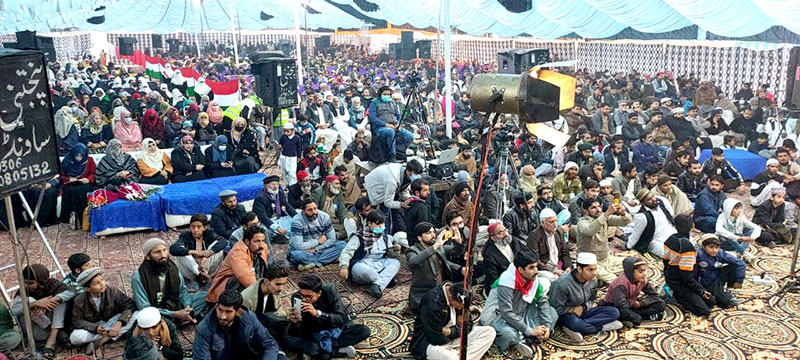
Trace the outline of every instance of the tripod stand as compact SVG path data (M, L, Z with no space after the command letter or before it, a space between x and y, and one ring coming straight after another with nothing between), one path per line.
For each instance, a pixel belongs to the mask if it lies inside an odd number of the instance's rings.
M410 85L403 96L405 100L405 105L398 124L398 129L409 114L414 123L423 125L423 131L421 133L423 148L429 157L435 157L435 149L430 139L431 131L427 122L419 93L418 84L419 79L416 76L416 72L413 72L410 81ZM427 142L428 148L424 147ZM408 110L412 108L412 112Z
M498 176L497 182L503 174L508 174L510 169L510 171L516 184L519 182L519 175L513 161L510 157L510 152L507 146L504 146L501 150L496 160L495 165ZM498 199L496 213L497 214L503 215L507 209L504 207L507 203L506 194L506 190L511 187L511 179L508 179L508 183L504 187L498 186L497 189L496 199Z
M782 300L787 292L798 292L800 289L800 283L798 282L797 273L796 267L798 259L798 250L800 250L800 230L795 234L794 241L794 245L792 259L790 267L789 274L778 281L787 280L775 294L780 296L778 301Z

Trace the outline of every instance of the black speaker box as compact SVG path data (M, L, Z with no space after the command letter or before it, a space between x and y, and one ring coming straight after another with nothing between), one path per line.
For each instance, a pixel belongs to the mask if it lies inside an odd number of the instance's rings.
M398 59L401 57L400 50L400 44L398 43L390 43L388 49L388 57L391 59Z
M251 66L251 72L255 77L256 88L255 92L262 100L263 104L270 107L285 108L291 107L297 104L298 84L297 71L297 67L295 59L285 58L262 58L255 62Z
M401 59L406 60L411 60L415 58L416 56L416 50L414 47L408 48L402 47L401 50Z
M118 40L119 49L120 55L125 56L130 56L134 55L134 45L137 39L130 37L120 37Z
M18 46L17 49L32 49L37 48L36 37L36 31L20 31L16 33L17 42Z
M411 31L402 31L401 34L401 42L402 48L406 49L409 48L413 49L414 47L414 42L413 37L414 33Z
M510 49L501 51L497 53L498 73L519 74L528 70L534 66L546 63L550 61L549 49L543 48L541 49Z
M418 58L426 59L430 59L431 57L431 45L432 41L430 40L420 40L416 42L416 46L418 50Z
M330 47L331 41L331 37L328 35L324 36L322 36L315 38L315 41L316 51L322 51L325 49Z
M163 43L162 36L159 34L153 34L151 35L152 47L154 49L159 49L163 48Z
M786 107L794 109L800 109L800 47L795 47L790 50L788 72L786 90Z

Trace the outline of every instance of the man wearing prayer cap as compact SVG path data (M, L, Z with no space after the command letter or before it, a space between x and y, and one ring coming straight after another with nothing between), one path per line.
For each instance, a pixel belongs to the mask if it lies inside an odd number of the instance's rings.
M580 180L577 175L578 171L578 165L574 162L570 161L565 164L563 173L556 176L553 181L553 189L554 197L564 203L569 203L570 199L582 191L582 185Z
M572 262L565 238L564 228L558 225L558 218L556 213L550 208L545 208L539 215L539 226L528 236L527 248L531 251L539 254L539 263L538 261L539 276L547 279L552 282L565 273L568 273L572 267Z
M331 217L331 221L337 236L337 240L345 240L347 237L343 224L347 211L344 201L344 197L341 191L341 183L338 175L326 175L324 184L311 192L311 199L316 203L319 210L323 211Z
M106 285L102 275L103 271L97 266L84 271L78 276L77 281L86 291L74 298L73 307L73 323L74 329L70 335L71 344L77 346L87 345L86 353L93 353L94 347L101 345L109 341L115 341L124 335L132 325L131 317L135 315L136 306L131 298L122 291L114 287Z
M499 276L507 269L514 259L514 254L521 250L522 246L519 241L511 236L504 225L500 222L496 222L488 226L489 239L484 247L482 253L483 257L484 285L483 289L485 294L488 295L492 285Z
M312 182L307 171L303 170L299 170L296 175L298 181L294 184L289 186L288 191L288 200L290 205L296 209L300 209L302 206L303 200L310 197L313 190L316 186L316 184Z
M772 189L783 188L784 176L785 172L781 172L781 167L780 160L776 159L768 159L766 163L766 169L755 176L752 180L750 191L750 205L754 207L758 207L770 198ZM795 162L789 160L789 152L785 149L781 148L776 151L776 156L785 159L787 163L785 168L791 168L790 163L798 166Z
M210 221L211 227L217 235L221 236L226 239L230 238L232 233L240 226L240 219L246 211L244 207L238 203L235 190L224 190L219 193L221 202L212 212Z
M622 328L622 323L617 320L619 316L619 310L612 306L594 306L598 283L596 277L598 266L598 260L595 254L588 252L579 252L576 259L577 267L572 273L558 278L551 286L549 294L550 303L559 315L558 324L562 326L563 331L573 342L582 343L585 335L594 334L600 331L612 331Z
M780 243L792 243L792 234L785 222L787 204L785 200L786 194L786 188L780 187L771 189L771 195L768 201L763 202L756 210L752 218L753 222L760 225L763 231L769 233L775 240L772 242L761 242L766 246L771 248Z
M280 180L277 174L265 177L263 181L264 186L254 200L253 209L261 223L269 229L269 237L272 243L286 243L291 236L290 232L292 217L296 215L295 209L288 201L282 186L280 184Z
M442 231L437 235L434 226L430 223L424 222L418 224L414 227L413 236L417 236L417 243L413 246L408 248L405 253L409 269L412 275L408 303L407 313L417 314L422 299L429 290L438 286L442 286L445 282L456 280L463 269L460 265L450 262L447 258L443 247L451 239L449 231Z
M163 358L167 360L183 360L183 354L182 345L178 336L177 328L172 321L167 318L163 318L157 308L153 307L146 307L138 312L136 317L130 321L135 322L127 336L132 338L142 335L147 336L161 351ZM127 342L126 345L126 354L128 347Z
M586 252L594 254L598 258L597 278L606 283L613 281L622 270L622 257L611 255L608 243L608 226L622 227L632 222L632 216L626 212L622 205L616 204L609 205L607 210L603 212L600 199L586 198L583 203L584 215L578 220L576 238L579 252Z
M640 189L636 196L641 205L639 212L633 218L633 231L628 235L628 240L626 245L628 249L634 249L644 254L649 252L658 258L663 258L664 254L664 243L668 237L677 232L674 225L674 212L670 203L665 197L658 196L656 191L644 189Z

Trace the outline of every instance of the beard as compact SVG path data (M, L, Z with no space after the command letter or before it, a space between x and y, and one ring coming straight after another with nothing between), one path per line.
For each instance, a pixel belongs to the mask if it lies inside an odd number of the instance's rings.
M168 258L166 257L164 258L159 260L149 259L147 260L152 266L154 268L161 273L162 273L166 272L168 268L167 264Z

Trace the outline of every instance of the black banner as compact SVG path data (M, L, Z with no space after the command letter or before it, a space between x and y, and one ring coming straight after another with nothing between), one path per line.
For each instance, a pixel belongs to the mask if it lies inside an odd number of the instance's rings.
M60 167L50 93L43 54L39 52L8 49L0 49L0 198L34 184L41 183L60 173Z

